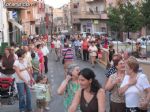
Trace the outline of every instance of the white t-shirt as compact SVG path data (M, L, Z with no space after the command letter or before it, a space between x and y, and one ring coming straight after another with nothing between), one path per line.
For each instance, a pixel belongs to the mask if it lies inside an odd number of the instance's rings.
M20 70L24 69L28 67L28 63L25 61L22 62L24 63L20 63L19 60L15 60L14 65L15 66L19 68ZM25 71L21 71L21 74L22 76L27 82L30 81L30 76L27 70L23 70ZM24 81L22 80L18 77L18 76L17 74L15 81L17 82L15 83L22 83Z
M36 97L38 99L42 99L47 97L45 96L46 90L46 86L47 85L38 83L34 85L33 84L33 89L35 89Z
M46 47L48 46L44 46L41 50L42 50L44 56L47 56L49 52L48 48Z
M90 46L88 50L89 50L90 56L97 56L97 52L98 50L96 46Z
M31 55L31 54L32 53L28 52L25 54L24 61L27 61L28 65L28 67L32 67L31 60L32 60Z
M60 48L61 47L61 43L58 39L57 41L54 41L54 44L55 48Z
M136 85L131 86L126 90L125 95L125 99L126 107L130 108L131 107L138 107L139 105L139 94L141 89L141 91L145 90L145 89L150 87L150 85L146 75L141 73L138 73L137 77L137 81ZM121 85L121 87L122 87L127 84L128 84L129 79L129 75L125 75L125 76Z

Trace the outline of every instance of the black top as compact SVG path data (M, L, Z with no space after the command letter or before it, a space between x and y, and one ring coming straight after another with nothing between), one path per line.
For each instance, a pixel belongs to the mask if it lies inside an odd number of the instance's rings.
M84 97L84 91L82 88L81 95L80 108L82 112L98 112L98 103L97 96L95 93L94 95L90 102L86 102L86 101Z
M11 54L7 57L5 54L2 59L2 64L4 68L5 66L5 69L0 69L0 73L1 72L6 75L11 75L15 73L15 69L14 71L13 66L15 60L14 59L14 55Z
M114 50L109 50L109 62L111 62L114 54L115 54L115 50L113 49Z

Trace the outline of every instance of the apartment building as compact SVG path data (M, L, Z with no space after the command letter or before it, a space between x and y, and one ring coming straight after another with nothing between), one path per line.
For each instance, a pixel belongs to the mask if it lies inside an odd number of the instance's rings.
M105 8L105 0L80 0L79 4L80 12L79 18L81 26L80 25L81 31L82 32L88 32L93 34L95 32L107 32L107 19L108 19Z
M79 5L80 1L81 0L71 0L70 3L70 8L71 6L70 10L71 8L70 12L71 16L70 14L71 19L71 23L72 25L71 24L72 30L75 34L76 33L80 33L81 28L81 24L79 19L80 11Z
M8 23L9 28L8 29L8 33L9 37L8 39L10 43L13 42L17 42L18 44L21 40L21 37L24 31L24 29L22 25L21 15L22 11L27 9L28 6L29 8L29 2L25 0L5 0L4 5L5 9L6 7L7 13L7 19L6 19Z
M57 32L61 32L59 31L64 30L65 24L64 26L63 20L63 16L64 16L63 12L63 8L55 8L53 11L53 17L54 23L53 21L54 25L54 31Z
M0 3L0 13L1 11L0 16L0 46L2 42L9 42L8 28L7 15L7 10L4 6L4 2L6 1L2 0L4 1L1 0Z

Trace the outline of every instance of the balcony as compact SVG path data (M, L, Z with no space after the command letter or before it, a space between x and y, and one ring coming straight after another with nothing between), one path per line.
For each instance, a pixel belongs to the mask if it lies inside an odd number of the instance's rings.
M79 14L78 17L80 19L100 19L107 20L108 18L106 13L102 12L81 12L80 16Z

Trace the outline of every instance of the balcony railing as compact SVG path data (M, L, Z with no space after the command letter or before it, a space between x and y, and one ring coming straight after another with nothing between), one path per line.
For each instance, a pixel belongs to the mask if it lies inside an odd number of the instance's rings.
M108 13L102 12L92 11L94 12L81 12L80 15L77 16L81 19L108 19L107 14Z

